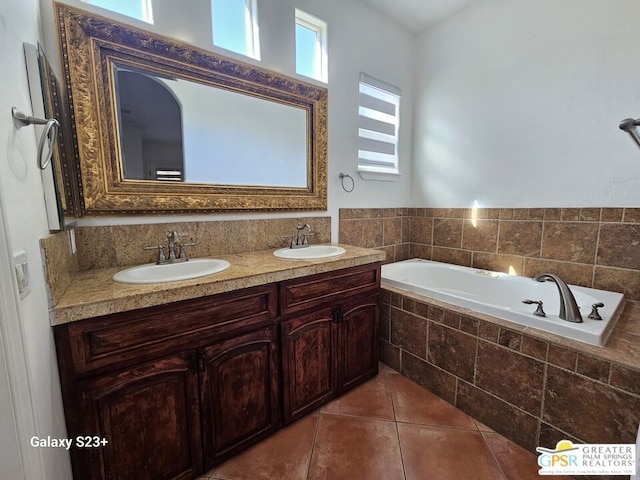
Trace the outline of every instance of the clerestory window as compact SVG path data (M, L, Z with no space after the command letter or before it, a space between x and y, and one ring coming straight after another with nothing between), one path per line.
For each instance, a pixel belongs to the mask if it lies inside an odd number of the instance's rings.
M214 45L258 60L260 59L259 34L257 15L257 0L211 0L212 32Z

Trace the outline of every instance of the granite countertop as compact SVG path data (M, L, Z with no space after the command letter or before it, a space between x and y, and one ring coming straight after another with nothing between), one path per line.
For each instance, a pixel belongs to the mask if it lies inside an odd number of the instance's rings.
M115 282L112 277L116 272L128 267L116 267L84 271L78 273L55 306L50 311L50 324L53 326L114 313L149 307L241 289L380 261L385 260L385 253L377 250L341 245L347 251L343 254L335 257L310 260L297 260L281 259L274 256L272 250L240 253L215 257L228 261L231 265L228 269L213 275L182 281L151 284L128 284Z

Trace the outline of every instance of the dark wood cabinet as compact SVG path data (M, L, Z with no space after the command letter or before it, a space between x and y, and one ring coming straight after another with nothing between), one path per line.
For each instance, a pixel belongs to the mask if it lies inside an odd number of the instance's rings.
M263 329L256 331L209 346L197 352L200 371L204 461L206 469L275 431L281 426L281 411L279 403L279 364L277 330L275 324Z
M71 450L74 478L84 480L105 479L188 479L197 477L206 468L276 430L281 424L277 322L277 285L273 284L73 323L54 328L67 426L69 437L94 436L109 442L97 448L80 448L75 444Z
M79 449L77 440L74 449L83 451L81 464L76 465L75 477L90 479L190 479L202 471L202 451L200 447L200 427L198 383L188 356L183 353L116 373L81 382L77 387L79 423L83 427L72 436L80 435L83 443L104 439L109 442L104 445L89 443L89 447Z
M341 361L339 369L340 375L339 380L340 392L350 389L377 374L378 368L378 328L379 310L377 294L346 303L342 308L341 333Z
M315 312L301 315L281 323L281 330L283 365L283 396L284 418L287 423L308 413L336 396L338 391L337 368L338 349L338 325L336 321L337 309L329 308Z
M377 336L379 313L378 301L379 265L367 265L341 271L337 274L322 274L307 278L300 282L284 282L280 291L281 308L289 313L281 323L281 339L283 362L283 398L284 422L289 423L312 411L321 405L377 374L378 368Z
M75 322L54 327L68 436L104 439L109 443L91 448L71 447L74 476L77 480L192 479L208 469L377 373L378 292L381 266L376 263L231 292Z

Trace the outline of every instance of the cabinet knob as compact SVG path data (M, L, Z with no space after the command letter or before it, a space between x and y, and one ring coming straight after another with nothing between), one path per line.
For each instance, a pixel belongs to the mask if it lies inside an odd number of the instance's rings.
M333 319L334 323L338 323L342 322L343 318L343 311L342 307L338 307L333 309Z

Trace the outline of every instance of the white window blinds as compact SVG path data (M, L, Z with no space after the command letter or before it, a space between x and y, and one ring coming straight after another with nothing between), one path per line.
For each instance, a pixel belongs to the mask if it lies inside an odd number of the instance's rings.
M361 73L359 87L359 119L358 142L358 171L363 172L398 174L398 147L399 111L401 91L395 87Z

